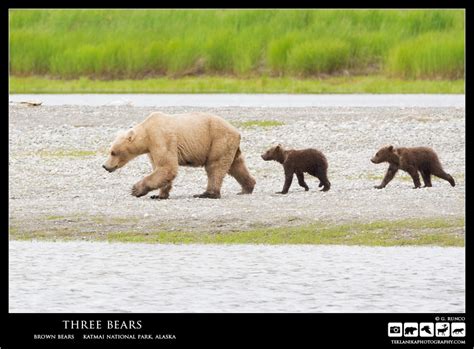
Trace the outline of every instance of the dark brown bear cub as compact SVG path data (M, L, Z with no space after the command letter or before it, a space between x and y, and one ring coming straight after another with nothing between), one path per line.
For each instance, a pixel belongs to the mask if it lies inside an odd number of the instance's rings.
M328 162L323 153L315 149L291 150L285 150L280 144L269 149L261 156L264 161L274 160L282 164L284 168L285 177L285 181L283 189L279 194L287 194L292 182L294 173L296 174L299 185L307 191L310 189L304 180L304 173L308 173L313 176L317 177L320 180L319 187L323 187L322 191L328 191L331 185L327 177Z
M427 147L399 148L395 148L391 145L380 149L371 160L374 163L389 162L389 167L381 184L374 187L378 189L384 188L393 178L399 169L409 173L413 180L415 188L421 187L420 178L418 172L420 172L426 187L432 187L431 179L431 175L447 180L454 188L455 182L452 176L444 171L436 153L432 149Z

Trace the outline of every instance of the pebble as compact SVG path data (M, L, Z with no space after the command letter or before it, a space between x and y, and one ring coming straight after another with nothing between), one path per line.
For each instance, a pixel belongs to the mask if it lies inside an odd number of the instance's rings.
M159 110L168 113L203 111L220 115L238 127L242 134L241 148L250 172L258 182L252 195L234 195L241 190L238 184L231 176L224 179L221 200L193 199L192 195L203 191L206 186L205 169L180 167L169 201L150 200L149 196L138 198L130 196L130 187L152 171L147 156L139 157L120 170L109 175L101 167L106 157L105 152L119 130L143 121L155 108L129 106L45 106L30 108L9 104L9 187L10 203L10 217L17 225L38 229L47 229L50 223L44 216L82 217L67 224L69 229L86 229L93 217L101 217L115 224L103 224L102 229L131 228L149 230L154 228L214 230L219 220L219 231L235 230L245 226L280 226L288 223L288 219L298 214L298 223L304 224L316 221L389 220L424 217L463 217L465 208L465 109L446 107L400 108L396 107L358 107L354 108L328 107L273 108L236 107L216 108L192 107L166 107ZM398 146L430 146L436 150L446 171L452 174L458 184L453 188L445 181L433 179L433 188L413 191L411 183L401 171L383 191L372 188L379 184L387 168L386 164L375 165L368 160L382 146L387 144ZM275 162L263 162L259 154L277 142L291 148L315 147L327 155L329 163L328 177L333 185L328 193L318 192L318 179L305 175L310 191L306 192L299 186L295 177L288 195L274 194L283 187L284 177L282 166ZM273 120L282 122L283 126L265 127L241 127L242 122L251 120ZM94 151L95 155L81 155L81 151ZM141 226L136 222L146 218Z

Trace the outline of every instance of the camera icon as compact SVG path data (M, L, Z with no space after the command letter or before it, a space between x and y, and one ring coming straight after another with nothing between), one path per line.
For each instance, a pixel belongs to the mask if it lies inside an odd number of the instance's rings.
M388 336L391 337L402 337L402 323L396 322L398 323L395 323L391 322L393 323L388 323Z

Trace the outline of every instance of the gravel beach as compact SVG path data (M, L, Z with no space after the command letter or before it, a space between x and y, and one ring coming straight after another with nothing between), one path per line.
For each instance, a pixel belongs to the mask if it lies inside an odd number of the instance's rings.
M465 109L452 107L316 107L282 108L237 107L175 107L95 106L42 106L10 105L9 126L9 202L10 226L23 232L58 230L103 234L114 231L239 231L264 227L277 227L320 222L350 223L411 218L455 218L464 216L465 202ZM148 196L137 198L130 196L131 186L152 170L147 156L142 156L110 175L101 166L106 159L108 147L118 131L139 123L150 113L157 110L172 114L195 111L206 111L222 116L240 129L242 137L241 148L250 171L257 181L254 193L250 195L236 195L240 190L238 183L229 176L225 179L220 200L196 199L191 195L203 192L207 183L204 169L181 167L169 200L153 200ZM370 157L383 145L400 146L430 146L436 150L445 169L457 181L454 189L445 181L434 177L433 187L414 190L412 180L401 171L383 191L372 188L380 183L388 164L371 164ZM282 189L284 178L282 166L275 162L265 162L259 157L263 151L278 143L290 148L316 147L325 154L329 163L328 177L332 184L330 192L319 192L318 179L305 175L310 191L304 192L295 179L288 195L275 194ZM252 126L248 121L271 121L277 121L278 125L262 127L257 123Z

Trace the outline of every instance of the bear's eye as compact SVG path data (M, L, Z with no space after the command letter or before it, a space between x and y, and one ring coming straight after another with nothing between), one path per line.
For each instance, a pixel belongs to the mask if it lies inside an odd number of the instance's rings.
M117 155L116 152L112 151L111 152L111 156L116 156Z

